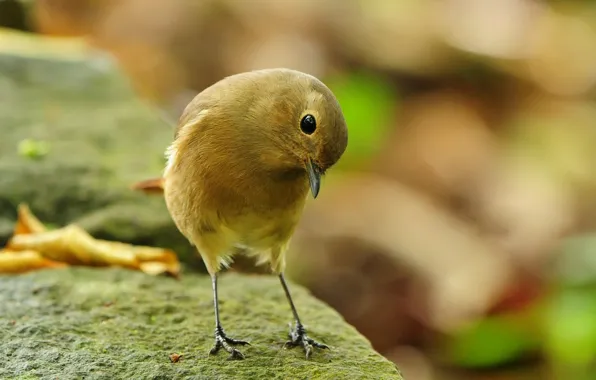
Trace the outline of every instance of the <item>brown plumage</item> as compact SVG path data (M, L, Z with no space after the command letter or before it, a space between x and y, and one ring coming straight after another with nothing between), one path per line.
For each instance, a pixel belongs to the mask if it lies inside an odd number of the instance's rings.
M163 186L167 207L177 227L197 248L213 280L216 317L216 342L212 353L224 348L236 359L244 356L230 345L247 343L227 338L220 325L217 301L217 273L231 262L233 254L240 248L270 264L273 272L279 275L296 320L296 327L291 333L290 345L302 345L309 357L312 346L327 347L307 337L293 305L283 275L285 264L284 256L291 237L299 220L310 189L315 198L319 190L320 176L340 159L347 146L347 128L340 106L332 92L315 77L289 69L266 69L234 75L224 79L201 92L186 108L180 119L174 141L168 149L168 163L163 175Z

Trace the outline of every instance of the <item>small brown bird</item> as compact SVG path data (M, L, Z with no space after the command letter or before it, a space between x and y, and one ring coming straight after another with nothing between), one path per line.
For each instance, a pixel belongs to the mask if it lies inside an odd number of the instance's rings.
M301 216L309 190L315 198L319 192L321 176L340 159L346 148L348 139L347 128L339 103L328 87L311 75L288 69L265 69L229 76L201 92L188 105L181 116L174 141L167 151L168 161L162 181L167 206L176 226L198 250L212 278L215 316L215 344L210 353L215 354L222 348L231 354L230 359L243 359L243 354L231 346L249 344L227 336L220 322L217 287L218 272L230 264L233 256L239 249L257 257L261 263L269 263L273 272L278 275L294 316L295 326L290 332L289 347L302 346L308 359L314 347L329 348L308 337L294 305L284 277L285 255L290 239Z

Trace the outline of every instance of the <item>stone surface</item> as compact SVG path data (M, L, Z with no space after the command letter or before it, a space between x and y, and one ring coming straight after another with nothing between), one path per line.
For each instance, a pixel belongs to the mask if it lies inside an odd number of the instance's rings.
M340 315L296 285L290 283L297 305L311 337L331 345L331 350L316 350L310 360L306 360L302 349L282 349L292 316L278 280L271 276L224 274L220 280L221 313L223 326L231 337L249 340L253 345L241 348L247 359L240 361L228 361L226 352L210 357L206 354L212 345L213 317L210 281L206 275L185 274L180 281L119 269L70 268L35 272L25 275L0 277L0 372L0 378L13 378L112 379L402 379L395 366L372 349L368 341L342 319ZM171 363L169 356L174 353L183 355L179 363Z
M44 222L60 226L76 222L96 237L138 244L162 246L175 249L183 261L202 266L188 242L180 235L171 221L161 197L149 197L129 190L135 181L160 176L165 162L164 152L173 137L173 129L161 119L157 112L136 97L127 81L111 61L100 55L90 54L81 46L54 41L45 43L36 38L18 34L1 34L5 43L0 51L0 243L4 244L11 234L18 203L27 202L35 214Z

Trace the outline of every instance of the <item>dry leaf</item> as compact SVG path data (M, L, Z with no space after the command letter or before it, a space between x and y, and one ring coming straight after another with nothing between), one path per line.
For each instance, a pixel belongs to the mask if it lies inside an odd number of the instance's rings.
M18 216L14 231L14 235L38 233L44 232L48 229L33 215L30 209L27 205L23 204L19 204L18 209Z
M44 226L32 213L26 204L19 205L18 219L13 237L9 241L7 248L11 251L32 251L51 262L60 262L64 264L96 266L118 266L140 270L150 275L168 274L177 278L180 271L180 264L176 255L173 251L156 247L138 246L117 242L95 239L83 229L76 225L70 225L56 230L48 231Z
M140 268L143 272L156 275L163 273L171 275L177 279L180 271L180 263L176 255L173 251L166 249L143 246L130 246L140 264Z
M172 277L178 278L178 273L179 271L173 268L166 263L160 262L145 262L139 264L139 269L145 273L152 275L168 274L174 276Z
M67 266L66 264L50 260L42 256L39 252L27 250L18 252L6 250L0 250L0 273L5 274L13 274L24 273L33 270L48 268L58 268Z
M131 249L124 249L120 245L113 247L95 239L81 228L75 225L70 225L63 228L51 231L36 234L20 235L16 235L9 241L8 248L14 250L34 250L53 260L64 262L75 265L104 266L114 265L138 269L139 263Z

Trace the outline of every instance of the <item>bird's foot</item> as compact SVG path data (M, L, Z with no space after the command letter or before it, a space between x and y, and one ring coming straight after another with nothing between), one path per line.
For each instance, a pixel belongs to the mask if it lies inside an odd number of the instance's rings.
M236 345L250 345L250 343L246 341L233 339L226 336L226 335L222 327L217 327L215 330L215 344L208 354L213 355L218 353L222 348L230 354L228 360L240 360L244 359L244 355L239 351L231 346Z
M284 344L284 348L292 348L298 346L302 346L305 352L307 360L312 355L313 347L324 349L328 349L330 348L326 345L318 342L312 339L307 336L305 328L301 324L297 324L293 329L290 323L290 329L289 338L291 339Z

